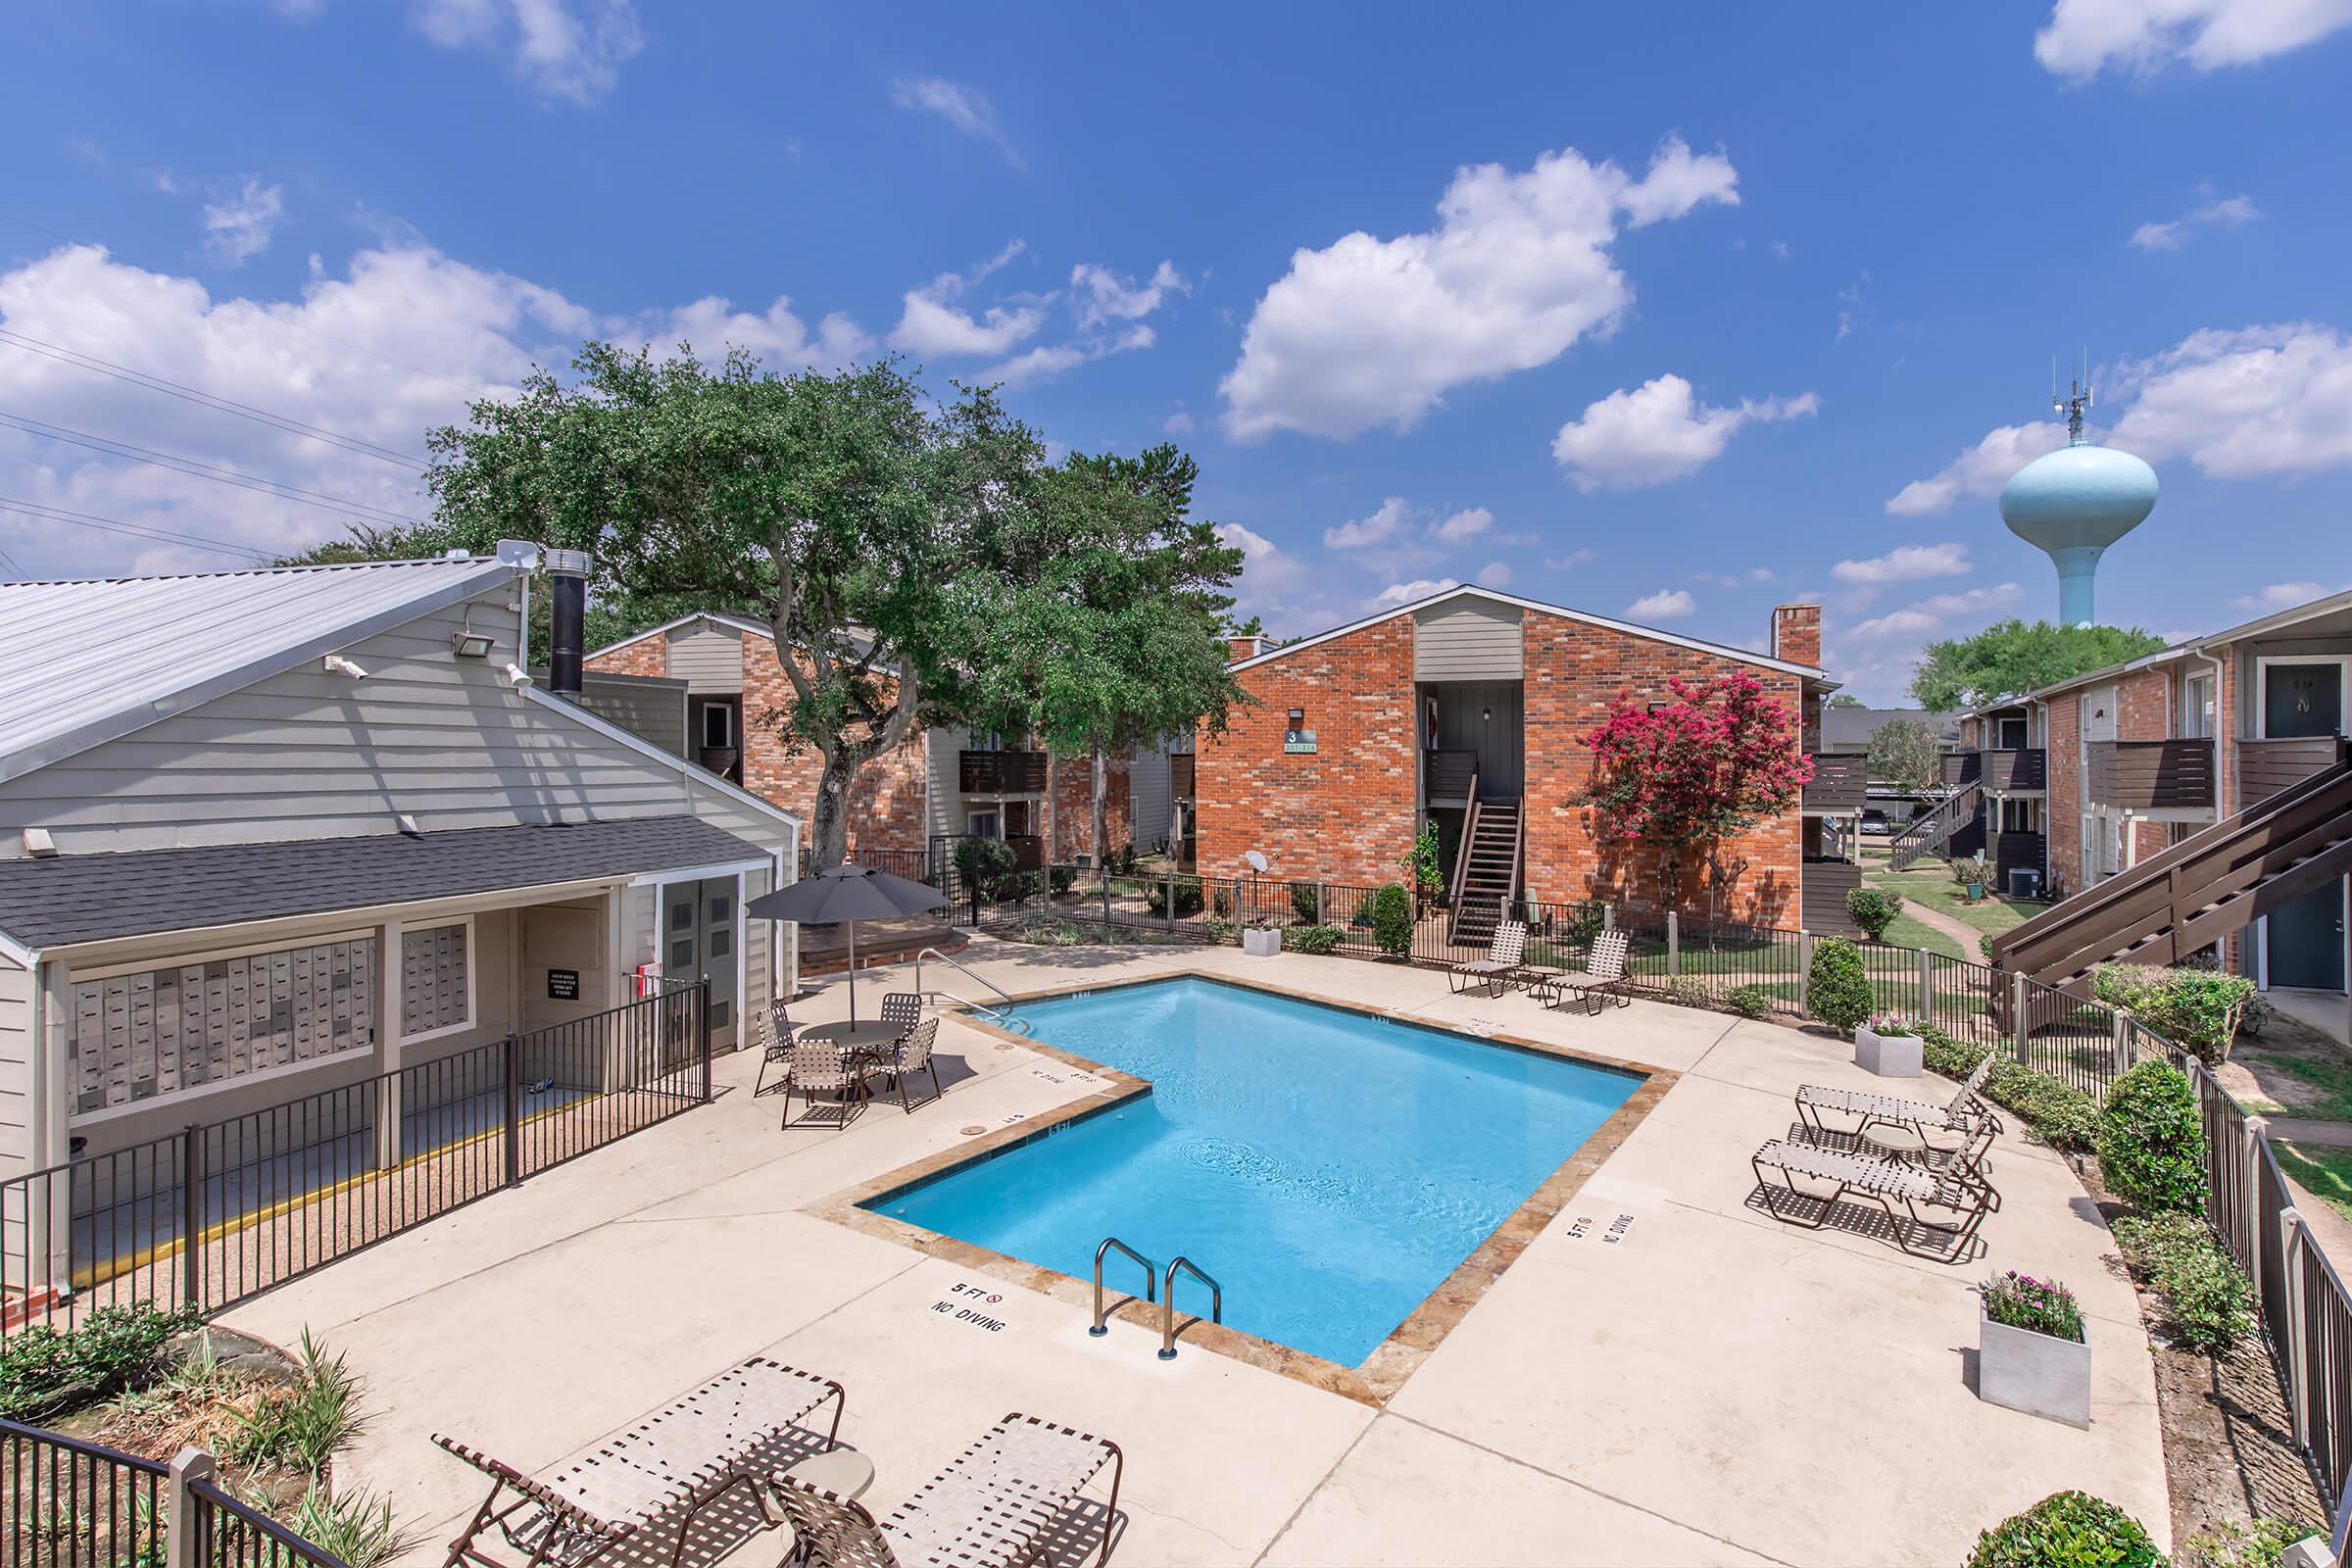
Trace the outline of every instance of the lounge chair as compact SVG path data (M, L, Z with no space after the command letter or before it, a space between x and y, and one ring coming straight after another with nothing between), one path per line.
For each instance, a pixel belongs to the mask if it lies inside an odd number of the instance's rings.
M1886 1212L1898 1246L1907 1251L1944 1261L1961 1262L1993 1200L1988 1187L1948 1174L1939 1176L1910 1165L1779 1139L1760 1148L1750 1161L1768 1210L1781 1222L1821 1229L1835 1205L1851 1196L1875 1201ZM1833 1186L1829 1195L1808 1192L1797 1185L1799 1178ZM1922 1208L1939 1208L1956 1216L1948 1222L1927 1218ZM1819 1205L1810 1220L1800 1213L1799 1202ZM1923 1236L1942 1237L1942 1247L1922 1245ZM1779 1172L1778 1184L1766 1172Z
M1795 1098L1800 1119L1820 1129L1823 1110L1856 1117L1855 1131L1878 1122L1913 1127L1924 1134L1942 1132L1974 1133L1981 1125L1998 1133L2000 1121L1982 1097L1982 1089L1994 1059L1990 1051L1947 1103L1902 1099L1873 1092L1807 1085L1799 1088Z
M1013 1412L986 1432L933 1480L881 1522L858 1502L779 1475L770 1482L775 1502L795 1529L797 1555L820 1568L1007 1568L1044 1561L1050 1534L1083 1490L1107 1463L1114 1468L1097 1566L1107 1560L1123 1467L1122 1451L1107 1440Z
M850 1051L829 1040L797 1040L790 1049L789 1066L785 1082L785 1102L780 1129L793 1127L791 1095L798 1089L806 1102L803 1123L817 1123L815 1094L831 1092L838 1114L837 1130L846 1128L862 1102L863 1073Z
M866 1069L869 1075L881 1075L887 1085L897 1089L904 1112L912 1112L907 1097L907 1080L914 1073L928 1070L933 1084L933 1101L944 1093L939 1082L933 1053L940 1022L935 1017L916 1024L900 1044L894 1056L871 1062Z
M1624 930L1612 928L1599 932L1592 942L1583 971L1543 970L1532 981L1533 992L1549 1006L1561 1006L1572 1001L1596 1015L1610 1001L1621 1006L1630 1004L1627 964L1629 938Z
M1492 987L1496 995L1523 971L1528 929L1522 921L1501 921L1495 927L1486 957L1454 965L1449 969L1449 984L1456 995L1482 987Z
M783 1006L779 1004L768 1010L755 1010L752 1015L754 1044L761 1053L760 1064L755 1083L755 1098L764 1092L764 1075L771 1066L784 1065L788 1071L793 1048L796 1040L796 1030Z
M684 1553L694 1519L736 1487L745 1487L758 1506L761 1480L782 1456L771 1450L779 1438L828 1401L836 1403L823 1447L834 1447L847 1396L840 1383L756 1356L653 1413L548 1480L536 1480L447 1436L435 1434L432 1442L493 1479L493 1489L450 1548L444 1567L506 1568L483 1551L480 1538L492 1528L534 1567L578 1568L626 1547L631 1557L649 1530L676 1521L665 1557L674 1568Z

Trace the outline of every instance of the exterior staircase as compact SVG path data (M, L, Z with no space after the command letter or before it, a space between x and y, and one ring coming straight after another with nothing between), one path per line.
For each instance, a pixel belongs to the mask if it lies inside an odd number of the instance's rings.
M1982 797L1981 784L1971 781L1945 796L1930 812L1916 818L1890 841L1891 870L1902 871L1917 859L1947 845L1955 833L1975 819Z
M1457 858L1447 934L1448 946L1486 947L1492 940L1502 909L1519 896L1523 855L1521 801L1473 801Z
M1993 963L2057 989L2083 992L2091 972L2102 962L2171 965L2352 870L2352 763L2337 761L2158 855L2088 888L1993 940Z

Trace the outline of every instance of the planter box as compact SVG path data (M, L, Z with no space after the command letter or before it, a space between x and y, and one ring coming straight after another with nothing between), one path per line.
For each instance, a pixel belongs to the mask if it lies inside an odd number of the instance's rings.
M1993 1322L1980 1308L1979 1395L1987 1401L2081 1428L2089 1425L2091 1349L2086 1341L2078 1343Z
M1282 951L1281 938L1282 934L1279 929L1265 929L1244 928L1241 934L1243 948L1247 955L1254 956L1277 956Z
M1924 1073L1923 1043L1919 1036L1881 1036L1864 1024L1855 1028L1854 1063L1879 1077L1920 1077Z

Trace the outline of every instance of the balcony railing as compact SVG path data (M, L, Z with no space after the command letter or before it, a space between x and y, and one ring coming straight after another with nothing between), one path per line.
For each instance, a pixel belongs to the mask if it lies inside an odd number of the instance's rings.
M1957 788L1977 782L1987 792L2006 795L2046 789L2046 757L2041 748L1966 751L1944 758L1943 777L1946 788Z
M1425 770L1425 799L1431 806L1463 806L1468 804L1470 793L1476 783L1478 759L1475 751L1437 751L1426 754Z
M2255 739L2242 737L2233 744L2236 756L2236 792L2232 808L2241 810L2334 764L2343 755L2345 742L2338 736Z
M1045 753L1024 751L964 751L959 752L958 786L960 794L1001 795L1043 793L1047 787L1048 761Z
M2087 744L2086 797L2090 803L2134 810L2211 808L2216 805L2214 744L2208 739L2101 740Z
M1867 790L1867 758L1861 754L1812 754L1814 776L1802 789L1801 807L1804 811L1828 814L1848 814L1860 811L1865 805Z

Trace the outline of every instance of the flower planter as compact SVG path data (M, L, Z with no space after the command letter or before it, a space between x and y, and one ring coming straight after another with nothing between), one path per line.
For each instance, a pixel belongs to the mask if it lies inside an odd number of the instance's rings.
M1924 1071L1923 1047L1920 1037L1881 1035L1866 1025L1857 1025L1854 1034L1855 1048L1853 1059L1856 1065L1876 1075L1890 1077L1920 1077Z
M1253 956L1277 956L1282 951L1281 933L1279 929L1269 928L1244 928L1241 934L1243 947L1246 955Z
M1992 1321L1980 1306L1980 1346L1977 1392L1986 1401L2082 1428L2089 1424L2090 1381L2090 1348L2087 1342L2069 1341Z

